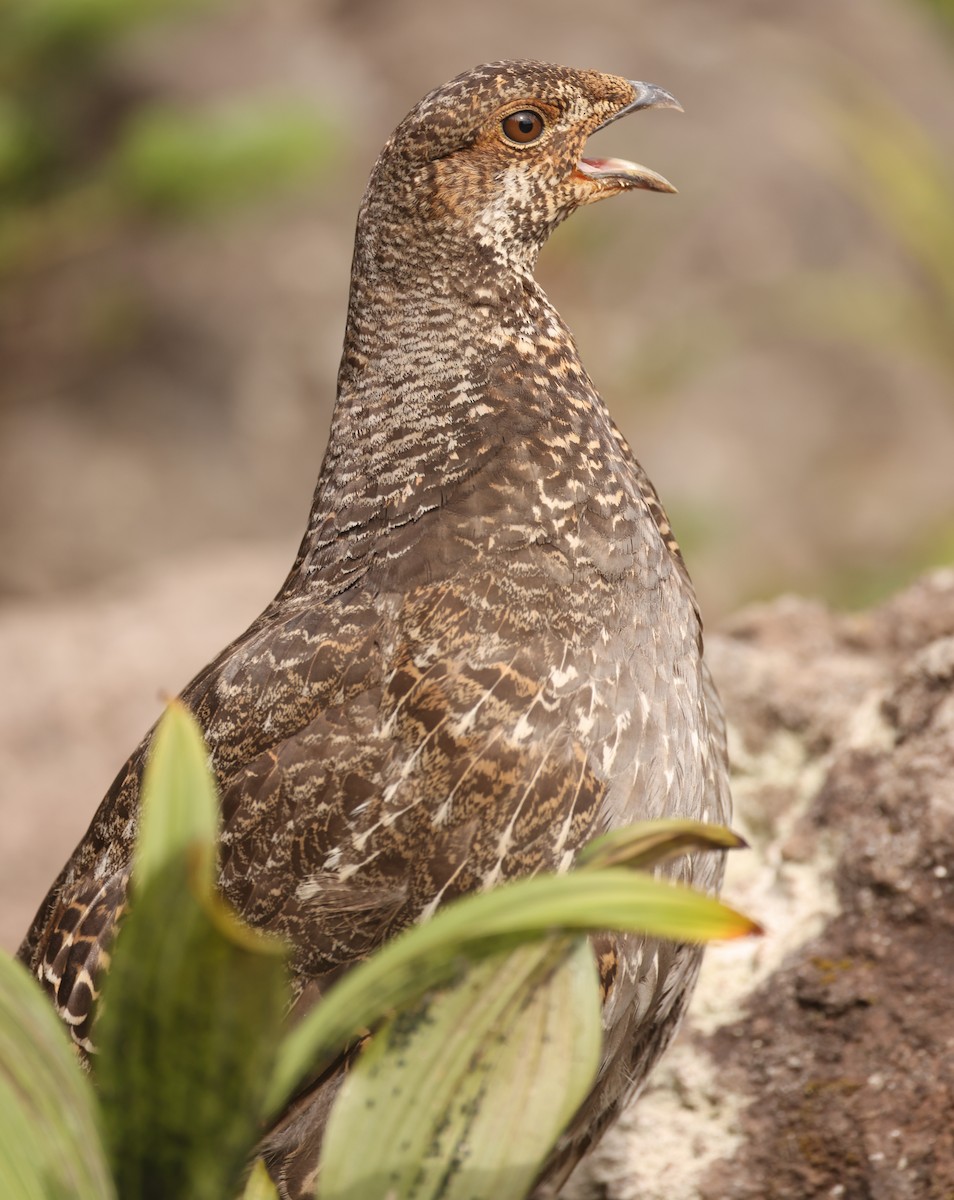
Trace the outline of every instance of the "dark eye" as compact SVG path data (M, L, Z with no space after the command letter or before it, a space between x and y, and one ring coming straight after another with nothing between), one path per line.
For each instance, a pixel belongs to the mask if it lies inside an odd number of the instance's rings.
M502 132L509 141L521 144L525 144L537 140L544 131L544 119L535 111L527 109L510 114L504 118L501 123Z

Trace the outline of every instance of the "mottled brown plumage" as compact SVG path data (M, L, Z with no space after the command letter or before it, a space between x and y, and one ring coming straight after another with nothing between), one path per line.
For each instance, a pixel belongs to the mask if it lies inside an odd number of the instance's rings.
M702 659L701 628L690 583L660 502L585 372L570 334L532 276L537 253L553 228L577 207L628 188L673 189L658 175L634 164L581 158L587 136L628 110L675 103L659 89L588 71L517 61L479 67L431 93L406 118L381 152L359 214L345 344L329 443L299 556L275 601L182 694L206 730L222 795L221 890L249 922L290 939L298 1005L311 1004L334 977L395 933L457 895L538 870L567 869L580 845L606 828L645 818L681 815L722 822L729 806L721 714ZM88 1045L91 1004L125 892L147 738L124 767L43 906L21 949L82 1046ZM552 1191L637 1087L675 1029L699 963L697 950L636 939L599 939L603 985L606 1044L600 1080L552 1159L539 1194ZM337 1071L304 1095L264 1141L265 1154L286 1198L308 1195ZM683 861L672 872L703 887L717 887L722 865L709 856Z

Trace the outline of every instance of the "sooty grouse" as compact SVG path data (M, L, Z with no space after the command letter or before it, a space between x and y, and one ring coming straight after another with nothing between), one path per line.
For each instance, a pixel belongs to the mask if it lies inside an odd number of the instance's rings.
M662 506L581 364L573 338L532 276L538 252L552 230L578 207L630 189L674 190L660 175L628 161L582 157L587 137L625 113L677 103L662 89L591 71L527 62L481 65L432 92L399 124L373 169L359 214L343 356L329 442L301 550L275 601L182 694L206 731L223 801L220 889L247 921L290 940L298 1004L314 1002L331 979L401 929L457 895L540 870L566 870L580 846L608 827L665 815L724 821L729 807L722 715L703 660L701 628L693 591ZM125 895L147 737L123 768L42 907L20 951L49 992L77 1042L86 1047L98 972ZM629 937L601 945L606 1037L600 1079L548 1166L540 1195L553 1189L634 1091L674 1032L698 968L698 950ZM266 1137L263 1150L286 1198L308 1195L335 1077L323 1079ZM719 857L684 859L672 872L705 889L719 885Z

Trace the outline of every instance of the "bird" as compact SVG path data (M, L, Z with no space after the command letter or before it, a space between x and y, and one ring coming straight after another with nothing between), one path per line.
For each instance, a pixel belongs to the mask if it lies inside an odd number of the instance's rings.
M290 573L264 612L189 683L180 695L203 729L222 802L217 887L247 923L286 939L296 1009L317 1003L333 982L387 940L452 900L521 876L570 869L580 848L599 833L643 819L683 817L723 824L730 809L724 717L703 653L702 623L690 577L661 501L584 368L572 335L533 275L538 255L551 232L578 208L627 191L675 192L666 178L636 162L584 155L587 138L628 113L681 106L662 87L586 69L516 59L477 66L427 94L396 127L373 167L358 215L343 350L329 436L305 533ZM149 733L116 776L85 834L42 904L18 954L40 980L79 1048L89 1051L96 1000L125 903ZM550 1196L638 1090L678 1026L699 970L699 948L608 934L594 941L602 986L604 1041L599 1077L541 1173L535 1196ZM261 1151L283 1200L313 1196L322 1134L344 1068L339 1065L312 1085L262 1138ZM714 893L721 883L719 854L678 859L671 876Z

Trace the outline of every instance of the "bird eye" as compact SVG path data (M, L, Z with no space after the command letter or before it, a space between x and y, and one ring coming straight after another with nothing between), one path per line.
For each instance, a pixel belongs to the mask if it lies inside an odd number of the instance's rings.
M535 110L525 109L510 114L501 121L501 128L504 135L509 141L520 144L526 144L537 140L544 131L544 120Z

